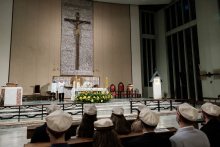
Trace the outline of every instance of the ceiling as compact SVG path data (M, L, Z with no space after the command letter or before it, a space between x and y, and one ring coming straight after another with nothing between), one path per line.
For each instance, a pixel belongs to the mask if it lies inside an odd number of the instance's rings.
M164 4L168 4L173 0L94 0L92 1L97 1L111 3L125 4L140 5L149 5Z

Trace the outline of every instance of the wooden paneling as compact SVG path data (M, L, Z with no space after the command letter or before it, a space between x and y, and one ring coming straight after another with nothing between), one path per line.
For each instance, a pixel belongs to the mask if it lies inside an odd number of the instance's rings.
M33 86L37 84L41 85L42 88L41 91L43 95L47 89L50 88L50 84L53 76L60 76L60 49L61 27L61 0L15 0L14 3L13 26L12 39L11 55L10 70L10 79L9 81L13 82L13 78L18 79L18 86L22 86L24 90L24 94L33 94ZM56 71L52 71L55 67Z
M108 85L113 84L117 86L119 82L123 82L125 86L130 83L132 83L131 78L131 58L130 35L130 14L129 5L112 4L108 3L94 2L94 76L100 76L100 83L101 87L105 87L105 78L108 77Z

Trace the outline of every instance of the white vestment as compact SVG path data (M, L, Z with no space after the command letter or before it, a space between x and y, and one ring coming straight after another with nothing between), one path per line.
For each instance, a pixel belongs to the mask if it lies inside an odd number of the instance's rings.
M58 93L64 93L65 91L65 83L64 82L62 83L58 82Z
M75 80L73 83L73 87L76 88L80 88L80 84L81 83L77 82L77 87L75 87Z
M51 93L56 93L57 89L57 83L52 83L51 86Z
M91 83L89 82L84 82L83 84L83 88L90 88L91 87Z

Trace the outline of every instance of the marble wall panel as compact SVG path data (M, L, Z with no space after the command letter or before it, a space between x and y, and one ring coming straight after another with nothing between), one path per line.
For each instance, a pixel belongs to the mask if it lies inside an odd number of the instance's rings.
M61 50L61 75L93 75L93 2L85 0L62 0L62 29ZM80 43L79 52L79 70L75 70L76 54L76 36L75 34L76 26L70 23L71 22L64 21L64 18L75 19L76 19L75 15L77 11L78 12L80 13L80 20L87 21L88 21L92 24L82 24L80 30L81 34L79 42Z

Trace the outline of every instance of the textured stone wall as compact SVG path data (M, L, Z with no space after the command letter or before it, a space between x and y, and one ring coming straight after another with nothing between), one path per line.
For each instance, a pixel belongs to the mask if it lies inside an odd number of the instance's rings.
M93 4L91 1L83 0L62 0L62 29L61 50L61 75L93 75ZM64 21L64 18L75 19L77 18L75 16L76 12L80 12L80 20L87 21L88 21L92 24L85 24L81 25L80 32L81 30L81 34L79 42L80 43L79 48L79 70L75 70L76 54L76 35L75 33L76 29L76 25L71 24L70 22Z

